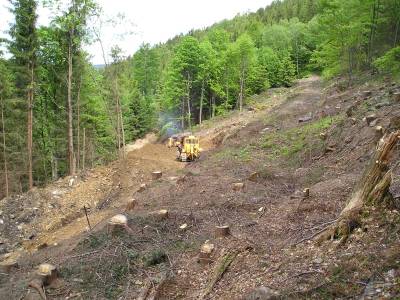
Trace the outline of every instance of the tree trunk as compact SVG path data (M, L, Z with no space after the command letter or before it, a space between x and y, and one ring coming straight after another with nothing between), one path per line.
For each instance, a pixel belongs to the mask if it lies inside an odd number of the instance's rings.
M1 101L1 116L2 128L3 146L3 159L4 165L5 181L6 197L10 196L9 195L9 191L8 172L7 162L6 149L6 142L5 131L4 112L4 106L3 99L0 99Z
M83 151L82 156L82 170L85 170L85 166L86 150L86 131L84 127L83 130L83 140L82 153Z
M80 170L80 159L81 155L80 150L80 93L82 81L82 78L80 78L77 94L77 152L76 161L77 169Z
M396 47L397 43L399 30L400 24L400 17L397 21L395 31L394 40L393 47Z
M68 57L68 76L67 99L67 129L68 133L67 134L68 138L67 155L69 170L68 168L69 175L75 175L75 169L73 139L73 119L72 96L72 75L73 77L72 70L72 52L73 34L71 29L69 33Z
M363 209L365 205L377 205L386 202L390 205L393 199L389 191L392 180L392 172L389 168L389 163L394 149L400 138L400 130L383 137L378 143L376 152L370 162L349 201L340 214L338 219L333 225L329 227L319 236L318 240L321 241L328 239L341 238L345 241L358 222Z
M204 78L202 82L201 92L200 103L199 119L199 123L201 126L202 122L202 117L203 107L204 91Z
M28 106L27 129L27 142L28 164L28 171L29 185L29 189L33 189L33 170L32 153L33 141L32 137L33 125L33 98L34 72L33 63L32 61L28 67L28 68L30 72L30 84L28 90Z
M190 84L191 86L190 78L190 74L187 74L186 91L187 102L188 116L188 125L190 131L191 129L191 109L190 92Z
M239 111L242 111L243 101L244 84L244 70L241 71L240 80L240 84L239 101Z

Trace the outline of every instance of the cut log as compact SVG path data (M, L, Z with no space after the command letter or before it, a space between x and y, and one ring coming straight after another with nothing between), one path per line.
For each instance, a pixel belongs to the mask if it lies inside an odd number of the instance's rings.
M232 187L233 190L236 191L243 191L244 189L244 185L245 187L244 183L234 183Z
M392 153L400 138L400 130L386 135L378 142L375 154L366 168L361 179L356 187L354 192L336 222L324 230L318 237L319 242L329 239L340 238L341 242L345 242L348 236L357 225L362 212L365 205L392 204L393 198L389 191L392 180L392 172L389 168L389 165Z
M213 243L212 245L208 240L202 245L199 255L198 260L199 263L204 265L207 264L211 263L212 261L211 257L215 247Z
M230 235L230 227L226 225L224 226L216 226L215 233L216 236L219 237L226 237Z
M206 287L200 298L201 299L203 299L207 297L212 291L216 283L221 279L223 275L227 270L238 254L240 252L237 250L233 250L224 255L221 256L221 257L216 264L210 281Z
M14 269L18 267L18 265L17 261L13 260L7 260L9 261L4 261L0 263L0 272L5 273L9 273Z
M162 171L155 171L151 173L152 178L153 180L157 180L161 178L162 176Z
M125 211L133 211L136 205L137 205L137 201L134 199L132 199L128 201L126 205Z

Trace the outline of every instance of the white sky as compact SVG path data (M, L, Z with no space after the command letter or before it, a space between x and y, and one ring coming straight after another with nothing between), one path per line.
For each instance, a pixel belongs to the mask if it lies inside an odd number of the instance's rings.
M104 27L102 31L102 38L107 54L112 45L118 44L123 50L125 55L130 55L134 53L143 42L154 44L165 41L180 33L186 33L190 30L204 28L224 19L228 19L233 18L236 14L251 11L255 11L261 7L266 7L272 0L98 0L97 2L102 6L106 17L113 17L121 13L125 15L127 19L124 25ZM13 21L13 17L8 10L9 5L8 0L0 0L0 36L4 36L4 31L8 30L9 23ZM97 64L104 64L101 53L101 49L97 43L85 47L92 56L92 63ZM40 25L47 25L49 18L49 12L41 7L38 12ZM119 33L130 32L134 32L134 35L125 35L122 40Z

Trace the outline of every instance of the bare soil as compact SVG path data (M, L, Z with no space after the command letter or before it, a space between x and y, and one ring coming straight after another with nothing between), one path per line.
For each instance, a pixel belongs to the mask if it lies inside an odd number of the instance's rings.
M255 288L263 286L275 290L281 298L330 299L336 298L359 299L394 298L400 296L399 276L400 250L399 236L400 214L396 208L371 207L365 214L363 221L343 246L332 240L317 246L312 237L337 218L376 145L375 126L381 126L389 130L397 126L395 121L400 115L400 104L391 101L390 92L400 88L398 83L385 82L344 88L341 80L326 87L317 76L299 81L293 88L270 91L252 99L248 110L209 122L195 129L204 151L198 161L188 164L177 162L175 150L154 142L142 141L131 147L126 159L88 171L75 178L65 178L43 189L36 189L27 194L1 200L2 217L1 231L3 260L17 259L19 266L8 274L0 273L0 298L18 299L36 294L26 286L37 265L43 262L49 262L59 267L61 277L57 284L46 289L48 299L136 299L146 289L158 299L245 299ZM118 212L128 216L130 231L111 236L107 231L106 221ZM225 254L231 252L238 253L207 296L205 293ZM207 240L215 245L210 264L198 264L200 246ZM230 237L220 238L215 236L215 226L230 225ZM399 170L395 165L392 191L395 197L399 196ZM168 209L169 219L158 220L153 213L161 209ZM125 203L134 198L138 202L133 211L125 212ZM369 127L363 117L376 114L377 123ZM162 179L151 181L151 171L163 171ZM88 226L82 207L87 207L92 230ZM233 190L234 183L244 183L244 190ZM303 188L310 188L310 197L302 198ZM399 151L395 152L394 162L399 161ZM138 192L141 184L146 184L144 191ZM364 96L365 89L371 91L371 95Z

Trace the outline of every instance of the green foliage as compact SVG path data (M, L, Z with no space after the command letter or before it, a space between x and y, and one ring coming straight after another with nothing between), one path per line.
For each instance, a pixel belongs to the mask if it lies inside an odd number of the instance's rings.
M167 255L163 250L159 249L151 252L144 256L143 261L145 266L150 267L148 266L153 266L164 262L168 259Z
M395 48L394 48L385 53L383 56L375 60L374 65L379 71L396 75L400 75L400 46Z

